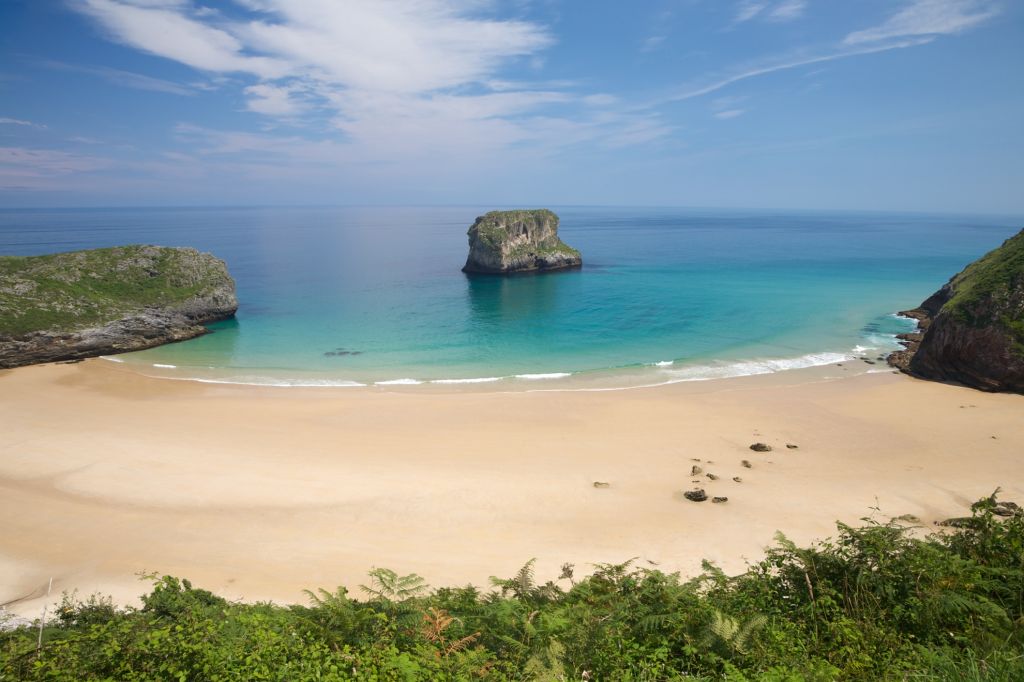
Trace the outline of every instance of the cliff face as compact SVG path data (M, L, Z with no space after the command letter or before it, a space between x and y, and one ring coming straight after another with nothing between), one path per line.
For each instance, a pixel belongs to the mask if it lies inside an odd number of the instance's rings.
M468 231L469 243L469 255L462 271L472 273L506 273L560 269L578 267L582 264L580 253L562 242L557 234L559 219L553 212L545 209L534 210L494 211L478 218Z
M1024 229L998 248L971 264L915 309L902 313L919 320L921 328L917 335L907 335L907 350L890 355L890 363L908 373L922 378L956 382L983 390L1024 393Z
M126 246L30 257L0 257L0 368L126 352L191 338L207 333L202 324L231 317L238 307L234 283L223 261L194 249L150 246Z

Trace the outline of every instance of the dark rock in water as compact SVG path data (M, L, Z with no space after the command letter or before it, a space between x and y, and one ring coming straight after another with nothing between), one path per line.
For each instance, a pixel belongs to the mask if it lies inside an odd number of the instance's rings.
M696 476L702 473L703 469L699 466L695 465L693 465L691 469L691 476Z
M712 503L724 503L728 501L728 497L722 496L717 496L712 498Z
M469 273L505 274L519 272L542 271L581 267L582 261L580 253L560 240L557 233L559 221L557 215L546 209L531 210L494 211L477 218L468 231L469 243L469 254L463 271Z
M752 464L747 460L742 460L741 465L746 468L752 468Z
M238 306L234 283L223 261L194 249L135 245L37 256L0 258L0 369L140 350L209 333L203 324L232 317Z
M751 450L758 452L768 452L772 451L772 447L764 443L757 442L749 446Z
M694 490L683 492L683 496L688 500L696 502L702 502L707 500L708 498L704 490L702 489L696 489Z
M958 383L986 391L1024 392L1024 229L999 247L969 265L915 309L901 312L903 316L919 320L918 335L900 335L907 349L889 355L889 364L907 373L920 378Z

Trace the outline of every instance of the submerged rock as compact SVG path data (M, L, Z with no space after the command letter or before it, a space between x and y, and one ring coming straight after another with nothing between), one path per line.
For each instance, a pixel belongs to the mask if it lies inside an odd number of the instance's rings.
M582 265L581 253L562 242L557 233L559 217L547 209L531 210L494 211L477 218L467 233L469 238L469 254L463 271L469 273L484 273L501 274L574 268Z
M192 338L209 332L201 325L233 316L238 306L234 283L223 261L194 249L151 246L126 246L29 257L0 257L0 369L39 363L71 360L137 350Z
M889 355L889 364L911 375L926 379L955 382L982 390L1024 393L1024 229L999 247L969 265L915 309L901 312L903 316L918 320L919 332L898 335L906 349Z

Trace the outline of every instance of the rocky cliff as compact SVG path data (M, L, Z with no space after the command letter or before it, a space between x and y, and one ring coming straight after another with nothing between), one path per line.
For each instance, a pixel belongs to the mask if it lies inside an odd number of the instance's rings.
M507 273L550 270L578 267L582 264L580 253L562 242L557 234L559 219L554 213L546 209L532 210L494 211L478 218L468 231L469 243L469 255L462 271L472 273Z
M903 336L907 350L891 354L889 363L908 373L922 378L955 382L987 391L1024 392L1024 229L999 247L968 266L915 309L901 313L919 320L919 333Z
M234 283L223 261L194 249L150 246L126 246L30 257L0 257L0 368L126 352L191 338L208 332L202 324L233 316L238 306Z

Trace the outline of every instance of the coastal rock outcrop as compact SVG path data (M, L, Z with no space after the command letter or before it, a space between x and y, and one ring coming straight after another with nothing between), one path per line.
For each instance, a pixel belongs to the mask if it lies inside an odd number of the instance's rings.
M468 231L469 243L469 254L462 272L501 274L536 271L544 271L579 267L583 263L579 251L568 246L558 236L559 217L551 211L546 209L530 210L493 211L477 218Z
M907 349L889 355L888 363L909 374L926 379L954 382L987 391L1024 393L1024 229L999 247L969 265L915 309L904 311L900 314L918 320L919 328L915 333L898 335Z
M223 261L194 249L136 245L27 257L0 256L0 369L39 363L68 360L139 350L167 343L189 339L209 332L201 325L233 316L238 306L234 283Z

